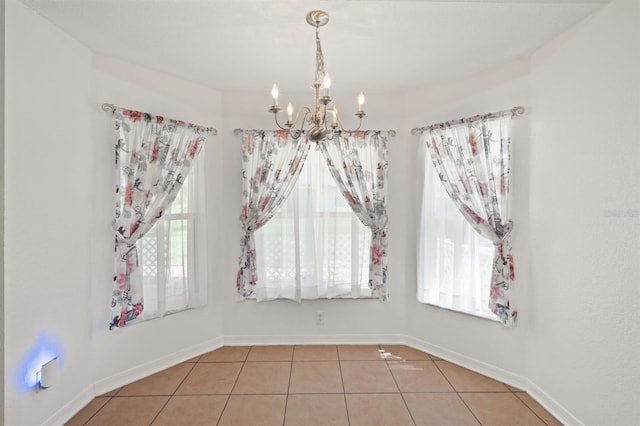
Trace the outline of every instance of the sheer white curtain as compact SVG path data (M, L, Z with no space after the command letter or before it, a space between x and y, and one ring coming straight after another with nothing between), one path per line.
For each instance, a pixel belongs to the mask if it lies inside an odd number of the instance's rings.
M418 253L418 301L491 319L496 319L489 307L490 284L494 246L492 242L475 231L465 219L447 194L429 158L425 144L421 144L421 160L424 168L422 194L422 203Z
M321 151L310 149L304 166L296 184L290 195L270 221L255 233L257 266L259 279L253 293L258 301L284 298L299 301L303 299L373 297L368 285L369 275L369 256L371 232L355 216L331 175Z

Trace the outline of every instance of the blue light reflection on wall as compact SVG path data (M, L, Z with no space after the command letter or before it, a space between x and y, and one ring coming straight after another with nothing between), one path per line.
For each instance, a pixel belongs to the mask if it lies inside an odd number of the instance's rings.
M43 365L54 358L58 356L58 365L61 370L64 362L62 347L60 340L41 331L38 337L36 343L32 346L21 360L16 373L16 379L18 390L22 392L27 392L31 391L36 387L38 378L37 375Z

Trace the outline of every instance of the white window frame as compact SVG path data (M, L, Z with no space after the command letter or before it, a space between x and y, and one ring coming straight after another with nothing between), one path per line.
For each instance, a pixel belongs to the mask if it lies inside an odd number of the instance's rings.
M143 278L143 297L145 301L151 298L147 293L150 286L145 282L144 249L145 240L155 237L156 251L156 262L157 284L164 283L166 285L158 285L155 289L157 300L157 311L151 314L145 309L139 319L143 321L162 317L205 305L207 301L206 262L206 222L204 218L204 192L202 182L204 182L204 168L198 166L205 153L203 149L195 162L176 199L180 199L181 192L185 189L189 191L187 199L188 205L185 212L173 213L170 208L147 234L138 241L138 250ZM182 221L187 220L187 243L186 253L187 259L186 266L187 284L184 290L184 305L175 309L167 309L167 281L165 261L167 257L165 251L166 225L168 221Z

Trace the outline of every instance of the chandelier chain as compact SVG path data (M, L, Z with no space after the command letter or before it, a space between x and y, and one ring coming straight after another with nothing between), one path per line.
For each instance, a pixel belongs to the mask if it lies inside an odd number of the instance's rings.
M319 27L316 23L316 69L315 82L320 83L325 74L325 70L324 59L320 40L319 35Z

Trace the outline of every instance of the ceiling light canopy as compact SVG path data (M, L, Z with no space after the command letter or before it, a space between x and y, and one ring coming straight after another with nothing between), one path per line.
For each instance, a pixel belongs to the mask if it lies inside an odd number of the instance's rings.
M337 132L341 131L350 132L356 131L361 128L362 120L366 115L362 108L365 100L363 92L358 95L358 109L355 115L359 120L358 127L353 130L347 130L343 126L336 108L329 94L331 83L330 75L325 69L324 59L319 34L319 28L327 24L329 20L328 14L320 10L313 10L307 14L306 21L316 29L316 56L315 79L313 84L315 103L313 110L307 107L300 108L293 119L293 107L290 102L287 107L288 118L283 127L278 120L278 112L282 109L278 104L279 91L277 85L273 85L271 93L274 102L269 111L273 113L276 125L281 129L286 130L295 137L299 137L305 130L309 139L317 143L326 138L332 139ZM308 131L304 129L309 125Z

